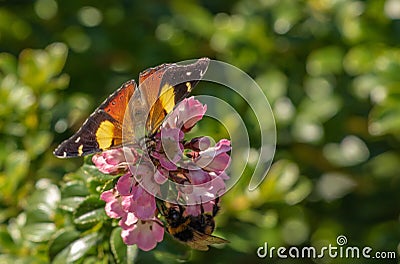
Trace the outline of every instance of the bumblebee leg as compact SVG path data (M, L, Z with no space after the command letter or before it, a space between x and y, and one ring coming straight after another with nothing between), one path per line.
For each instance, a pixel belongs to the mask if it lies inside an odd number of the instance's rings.
M219 211L220 208L218 204L219 202L219 197L217 197L214 201L215 202L214 204L212 213L213 217L215 217Z
M157 209L161 215L165 216L166 213L168 209L164 201L161 200L156 198L156 205Z

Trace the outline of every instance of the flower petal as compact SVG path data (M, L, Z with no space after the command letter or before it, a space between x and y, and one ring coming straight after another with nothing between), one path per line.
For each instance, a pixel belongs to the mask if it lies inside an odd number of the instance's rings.
M109 190L102 193L100 197L102 200L106 202L105 209L107 215L111 218L118 218L123 217L127 214L126 213L123 209L123 208L120 197L117 196L117 192L114 188L113 190Z
M133 191L136 188L132 188L135 186L136 182L131 173L126 173L126 174L120 177L116 185L116 187L118 191L121 195L132 195Z
M122 229L121 235L125 244L131 245L136 244L141 250L148 251L155 248L158 242L162 241L164 233L164 230L155 219L154 220L142 221L138 221L132 228L128 229Z

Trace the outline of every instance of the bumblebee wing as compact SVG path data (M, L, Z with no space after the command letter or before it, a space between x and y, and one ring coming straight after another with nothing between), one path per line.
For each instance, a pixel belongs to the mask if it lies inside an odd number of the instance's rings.
M214 244L220 244L229 243L229 241L219 237L211 235L209 235L193 230L193 240L186 242L191 248L202 251L206 251L210 248L207 246Z

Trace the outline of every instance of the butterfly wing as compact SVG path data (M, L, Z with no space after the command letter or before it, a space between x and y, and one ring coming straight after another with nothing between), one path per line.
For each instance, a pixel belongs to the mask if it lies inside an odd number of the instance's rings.
M162 65L152 68L146 70L140 73L139 78L139 90L142 95L141 98L144 99L145 103L147 107L147 113L142 117L146 120L148 120L145 125L147 129L148 134L152 134L151 132L161 124L163 120L163 116L159 116L156 118L153 114L155 108L151 106L155 106L160 93L161 86L161 82L165 73L168 68L177 66L175 64L162 64ZM151 116L152 118L147 118Z
M209 58L203 58L198 60L195 63L187 65L167 64L162 65L157 69L153 69L153 73L149 79L149 70L140 75L140 81L139 86L142 92L146 93L145 97L149 108L149 112L146 124L149 134L151 135L157 131L165 118L174 108L176 104L177 104L191 92L194 87L203 77L209 65Z
M171 112L177 103L187 96L203 76L208 66L209 62L209 58L203 58L190 65L164 64L149 69L141 73L139 78L140 88L138 90L134 80L129 81L123 85L100 105L89 117L78 131L71 137L60 144L54 152L57 157L64 158L82 156L102 151L113 148L121 147L123 143L129 139L133 141L137 130L136 127L144 123L139 119L147 119L137 112L143 112L137 105L142 105L141 100L148 106L148 115L147 120L144 125L150 135L157 131L167 114ZM130 100L135 92L139 92L135 97L137 104L130 105ZM126 118L125 114L128 107L130 108ZM124 138L123 135L123 126L130 131L124 130Z
M193 231L193 239L185 243L191 247L191 248L202 251L206 251L209 249L209 245L218 244L222 244L229 243L229 241L219 237L202 233L195 230L191 230Z
M124 119L125 111L128 105L128 103L136 88L136 84L134 80L131 80L122 85L120 88L111 95L93 112L78 131L71 137L60 144L54 152L55 156L62 158L81 156L103 151L108 149L122 146L122 126Z

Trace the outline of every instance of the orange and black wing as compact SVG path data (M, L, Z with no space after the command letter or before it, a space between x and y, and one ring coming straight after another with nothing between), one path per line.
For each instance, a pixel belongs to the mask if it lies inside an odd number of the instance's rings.
M194 87L203 77L209 65L209 58L203 58L196 61L195 63L186 65L168 64L161 65L155 68L149 69L141 73L140 76L139 88L149 107L149 113L147 118L146 127L149 135L151 135L157 131L165 118L174 108L176 104L177 104L191 92Z
M128 123L125 127L134 130L135 123L131 115L143 109L136 109L134 105L128 112L128 118L125 118L125 113L129 105L130 100L137 89L136 83L132 80L124 84L100 105L89 117L78 131L70 138L60 144L54 152L56 156L62 158L82 156L122 146L123 142L123 134L122 129L125 119ZM140 99L144 99L149 113L145 125L148 133L152 134L157 131L167 114L171 112L177 103L189 94L192 89L202 77L207 69L209 63L209 59L203 58L192 64L188 65L164 64L147 70L142 72L139 77L140 87L139 93ZM130 135L134 136L134 132L127 134Z
M136 84L134 80L131 80L122 85L120 88L111 95L93 112L78 131L71 137L60 144L54 152L55 156L62 158L81 156L103 151L109 149L122 146L122 128L125 112L129 102L136 88Z
M207 251L209 248L208 246L215 244L222 244L229 243L229 241L219 237L202 233L195 230L191 230L193 231L193 239L190 241L185 242L187 245L194 249L203 251Z

